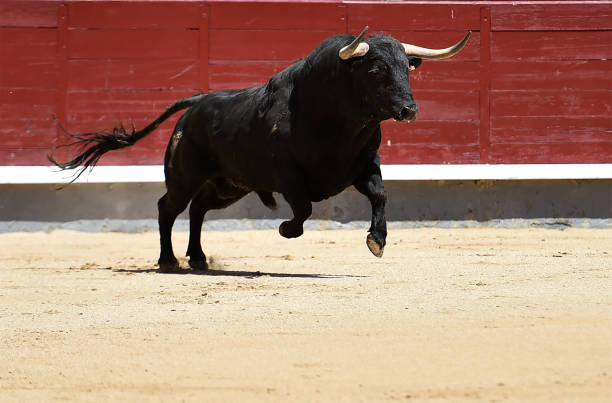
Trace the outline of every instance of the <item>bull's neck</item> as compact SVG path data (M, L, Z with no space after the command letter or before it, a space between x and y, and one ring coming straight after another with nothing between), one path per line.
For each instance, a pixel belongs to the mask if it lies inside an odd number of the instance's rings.
M371 106L361 95L356 92L349 76L335 73L323 72L312 69L307 76L299 77L294 84L295 106L302 110L307 109L311 120L316 121L324 121L329 122L329 126L342 128L356 134L360 132L366 127L380 123ZM304 109L304 105L309 106Z

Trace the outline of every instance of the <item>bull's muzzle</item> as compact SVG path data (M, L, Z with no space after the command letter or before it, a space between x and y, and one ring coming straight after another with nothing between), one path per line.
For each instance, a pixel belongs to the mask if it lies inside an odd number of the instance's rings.
M404 106L395 114L394 119L400 122L412 122L416 120L418 109L417 104L412 105Z

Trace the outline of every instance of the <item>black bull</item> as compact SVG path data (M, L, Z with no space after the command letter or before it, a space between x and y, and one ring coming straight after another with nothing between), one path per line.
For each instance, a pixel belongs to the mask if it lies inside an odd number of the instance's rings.
M77 140L73 143L84 147L83 152L71 161L59 163L50 156L50 160L62 169L68 169L93 167L105 152L133 145L178 110L189 108L178 120L165 154L165 173L167 192L158 202L161 251L158 265L163 272L179 269L172 249L171 232L175 219L189 204L190 232L187 254L193 269L206 269L206 258L200 243L201 228L206 211L227 207L251 192L255 192L267 207L277 206L272 192L280 193L291 207L294 217L280 225L279 232L285 238L299 237L303 232L303 223L312 213L312 203L334 196L352 185L369 199L372 207L372 218L366 243L376 257L382 257L387 235L385 212L386 194L382 182L378 150L381 140L380 121L392 118L399 121L413 121L418 113L409 84L409 72L419 66L422 58L438 59L452 56L464 46L470 34L452 48L433 50L402 43L388 36L364 37L367 27L360 36L338 35L326 39L308 56L275 75L264 85L246 89L203 94L180 100L168 108L166 112L142 130L129 133L122 128L110 132L100 132L81 135L68 134Z

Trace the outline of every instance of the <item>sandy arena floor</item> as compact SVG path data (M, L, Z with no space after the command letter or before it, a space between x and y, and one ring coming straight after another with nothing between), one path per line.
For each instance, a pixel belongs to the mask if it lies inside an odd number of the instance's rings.
M70 232L0 234L0 401L197 401L201 402L290 401L354 402L359 401L447 401L612 402L612 230L480 229L416 229L391 231L384 259L375 259L365 247L365 231L310 231L298 240L284 240L274 231L210 232L202 236L213 268L211 274L159 274L155 269L158 247L157 234L86 233ZM175 251L185 252L187 233L174 233Z

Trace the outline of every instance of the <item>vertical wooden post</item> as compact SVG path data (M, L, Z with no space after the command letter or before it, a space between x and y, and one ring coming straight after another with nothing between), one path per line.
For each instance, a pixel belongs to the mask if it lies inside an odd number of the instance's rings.
M480 98L480 163L490 163L490 92L491 65L491 10L487 7L483 7L480 11Z
M199 41L199 73L200 86L204 92L209 92L209 8L208 4L202 4L200 7Z
M56 110L57 118L63 125L67 125L67 102L68 80L68 12L66 4L59 4L58 9L57 38L57 66L56 105ZM60 135L60 128L57 126L55 143L56 145Z

